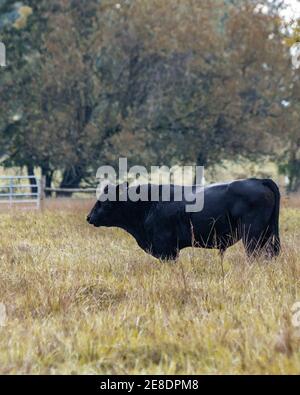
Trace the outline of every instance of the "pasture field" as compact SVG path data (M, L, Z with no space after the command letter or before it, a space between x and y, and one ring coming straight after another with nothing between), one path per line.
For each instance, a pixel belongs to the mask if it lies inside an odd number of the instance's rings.
M224 263L224 276L217 252L190 248L182 251L178 263L161 263L140 250L132 237L119 229L95 229L86 223L85 218L91 203L69 203L61 206L57 203L49 206L43 212L27 211L0 212L0 302L6 306L6 319L0 329L0 374L51 374L58 373L119 374L300 374L300 330L293 326L292 306L300 300L300 209L298 204L284 205L281 215L281 233L283 252L279 259L271 263L261 260L250 264L245 258L243 249L240 244L228 250Z

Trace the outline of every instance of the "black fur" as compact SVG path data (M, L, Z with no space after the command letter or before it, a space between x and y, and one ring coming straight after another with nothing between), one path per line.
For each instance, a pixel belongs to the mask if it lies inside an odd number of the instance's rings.
M174 201L174 186L172 186L171 201L167 202L161 200L161 185L160 188L159 201L139 201L135 202L118 200L114 202L109 201L103 202L97 201L87 218L88 222L96 226L115 226L124 229L132 235L143 250L160 259L175 259L181 249L191 246L206 248L215 248L224 253L226 249L242 239L248 256L264 255L270 258L278 256L280 252L279 221L280 195L278 187L272 180L246 179L204 187L204 207L202 211L191 213L186 212L186 201ZM127 193L128 189L116 186L117 197L122 193ZM199 187L193 186L190 191L196 194ZM140 186L150 190L151 184Z

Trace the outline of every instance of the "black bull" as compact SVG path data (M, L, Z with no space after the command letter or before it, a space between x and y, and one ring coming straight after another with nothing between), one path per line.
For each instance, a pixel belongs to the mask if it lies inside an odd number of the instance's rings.
M131 234L143 250L160 259L176 259L180 249L192 246L206 248L216 248L223 254L226 249L242 239L247 255L252 256L263 255L268 258L276 257L280 254L279 221L280 195L277 185L271 179L246 179L204 187L204 208L198 212L186 212L186 201L174 201L174 194L171 192L171 201L162 201L161 194L158 201L120 201L121 194L128 192L128 187L123 184L115 186L117 201L97 201L87 218L88 222L96 227L103 226L109 227L113 226L122 228ZM150 192L151 184L144 185ZM192 190L196 193L198 187L194 186Z

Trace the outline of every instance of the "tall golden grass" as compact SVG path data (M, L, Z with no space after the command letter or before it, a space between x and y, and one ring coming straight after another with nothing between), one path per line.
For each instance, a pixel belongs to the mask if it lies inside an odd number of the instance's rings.
M161 263L143 252L129 235L119 229L96 229L88 225L85 220L90 202L72 204L66 201L60 205L52 202L43 212L15 210L0 214L1 239L0 244L0 301L6 306L7 318L4 326L0 327L0 374L76 373L163 374L246 374L300 373L300 331L292 325L292 305L300 299L299 279L300 275L300 209L283 206L281 218L281 229L283 249L280 258L270 263L262 260L252 263L246 260L241 244L227 250L224 265L224 276L217 252L197 249L182 250L178 263Z

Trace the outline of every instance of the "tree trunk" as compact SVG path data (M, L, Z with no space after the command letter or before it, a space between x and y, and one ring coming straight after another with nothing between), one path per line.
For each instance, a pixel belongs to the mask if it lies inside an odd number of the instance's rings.
M287 187L287 192L290 193L294 193L299 191L300 189L300 160L296 158L296 155L293 155L293 156L289 161L286 167L286 171L287 175L289 178L289 183Z
M80 184L81 181L83 176L81 167L79 166L73 166L73 167L65 169L63 173L63 178L60 184L60 188L68 189L68 188L72 189L73 188L79 188ZM63 197L70 197L72 196L72 192L61 192L56 195Z
M42 176L45 176L45 187L47 188L51 188L53 175L53 171L48 168L50 167L46 166L41 166ZM52 195L52 193L48 191L45 191L45 196L47 197L51 197Z
M29 180L31 187L31 193L37 193L38 189L37 188L37 179L35 178L29 178ZM27 172L28 176L35 176L34 171L34 166L31 164L26 166L27 170Z
M204 167L204 171L205 171L207 164L207 158L206 154L205 154L201 152L198 154L197 161L196 165L198 166L202 166ZM196 175L195 173L194 180L194 184L198 183L197 182ZM205 176L205 172L202 176L204 177Z

